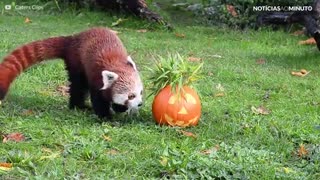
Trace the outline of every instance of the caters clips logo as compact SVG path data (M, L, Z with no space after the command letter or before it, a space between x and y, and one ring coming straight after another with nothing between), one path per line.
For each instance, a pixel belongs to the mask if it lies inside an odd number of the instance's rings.
M12 6L10 5L5 5L5 10L11 10L12 8Z
M43 6L35 5L17 5L14 4L10 5L6 5L4 6L5 10L12 10L10 9L19 10L43 10L44 8Z

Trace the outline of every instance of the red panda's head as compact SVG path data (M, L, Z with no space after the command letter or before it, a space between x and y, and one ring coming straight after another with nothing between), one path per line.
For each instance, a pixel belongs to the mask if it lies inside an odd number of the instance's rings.
M111 105L111 111L117 112L121 112L136 113L143 103L143 84L141 80L140 76L135 64L129 55L126 62L122 65L125 67L118 68L114 72L106 70L102 71L103 86L100 90L104 90L103 95L107 98L111 99L112 104ZM111 98L110 96L111 93Z

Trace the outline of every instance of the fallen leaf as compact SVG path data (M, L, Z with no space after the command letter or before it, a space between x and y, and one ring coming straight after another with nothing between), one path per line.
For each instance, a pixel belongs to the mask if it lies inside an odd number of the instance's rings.
M59 86L58 86L56 90L61 94L61 95L66 96L69 94L69 88L70 90L69 86L61 85Z
M107 141L112 141L112 138L108 136L104 135L103 134L103 139Z
M222 97L226 95L222 92L220 93L218 93L213 96L217 97Z
M13 165L11 164L13 163L0 163L0 172L3 171L10 171L11 170Z
M209 76L213 76L213 73L212 72L208 72L208 74Z
M45 156L41 156L40 159L41 160L50 159L51 160L56 158L60 156L60 153L58 152L54 153L50 154L52 155Z
M187 60L193 62L197 62L201 61L201 58L193 57L188 57Z
M316 42L314 38L310 38L308 39L303 41L299 41L299 43L297 44L302 45L311 45L316 44Z
M238 16L238 12L237 14L235 7L232 5L226 5L227 10L233 17L237 17Z
M308 153L308 152L304 145L302 143L299 147L298 151L298 155L299 157L303 157L307 155Z
M128 19L125 19L119 18L117 21L112 23L111 26L112 27L117 26L127 20Z
M260 106L257 108L253 106L252 105L251 109L254 114L265 115L271 114L270 113L270 111L264 107L262 106Z
M185 34L180 33L176 33L175 36L181 38L185 38Z
M12 168L12 163L0 163L0 167Z
M20 142L25 140L25 138L23 134L19 133L13 133L9 134L3 135L3 143L7 143L9 141Z
M206 155L208 155L214 152L217 152L220 148L220 146L219 145L215 145L215 146L209 149L201 151L200 153Z
M137 31L137 32L141 33L145 33L149 30L145 29L140 29L138 30Z
M304 31L302 30L298 30L294 32L290 35L298 36L299 35L303 35L304 33Z
M300 72L291 72L291 75L301 77L305 76Z
M27 16L24 21L26 23L31 23L32 22Z
M118 150L112 149L108 151L106 151L106 154L112 155L116 155L120 153Z
M48 148L45 148L45 147L41 149L42 151L43 152L48 153L52 153L52 150Z
M33 111L29 109L30 110L25 110L20 114L24 116L29 116L34 114L34 112Z
M302 69L298 72L293 71L292 70L291 75L301 77L303 77L309 74L311 72L304 69Z
M181 133L185 136L196 138L197 138L197 136L191 132L180 130L178 131Z
M256 60L256 64L257 64L261 65L266 63L266 60L262 58Z
M160 164L163 166L167 166L168 162L168 158L163 156L161 156Z
M302 69L299 71L303 74L307 74L309 72L307 70L303 69Z
M288 167L285 167L283 168L285 173L287 174L293 171Z

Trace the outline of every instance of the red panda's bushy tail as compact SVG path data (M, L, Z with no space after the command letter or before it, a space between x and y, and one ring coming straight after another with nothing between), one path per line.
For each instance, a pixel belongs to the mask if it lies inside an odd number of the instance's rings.
M66 47L67 49L68 37L53 37L55 38L50 38L43 40L35 41L17 48L12 52L4 58L0 65L0 101L4 98L8 90L10 85L15 78L26 69L31 66L35 64L44 60L58 58L63 58Z

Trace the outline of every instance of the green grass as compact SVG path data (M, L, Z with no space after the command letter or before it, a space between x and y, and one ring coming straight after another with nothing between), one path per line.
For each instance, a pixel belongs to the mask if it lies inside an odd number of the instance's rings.
M13 162L13 170L6 172L0 171L0 179L23 179L27 177L34 179L118 179L181 178L264 179L320 179L320 110L320 89L319 52L315 46L298 46L298 41L307 38L302 36L296 37L284 32L275 32L267 30L255 31L237 31L212 27L188 26L176 26L175 32L170 32L131 17L121 17L130 19L114 29L121 32L120 37L136 62L147 87L148 67L152 66L157 55L166 56L170 53L179 53L186 56L202 57L204 64L203 72L209 75L194 85L201 96L203 111L199 126L183 129L196 134L197 138L189 137L182 135L179 128L167 127L160 127L153 122L151 111L152 99L147 99L138 117L117 116L111 121L101 122L93 113L67 109L68 98L56 91L57 86L66 85L67 79L62 61L51 61L29 69L16 79L0 109L0 133L21 132L29 139L18 143L0 143L0 162ZM24 16L5 14L0 16L0 57L3 57L16 47L24 43L53 36L72 34L94 26L110 26L117 18L106 13L88 12L84 11L80 14L65 12L60 15L52 15L25 13L33 22L29 24L24 24ZM262 105L272 112L267 115L256 115L250 108ZM290 71L303 69L312 72L303 78L291 76ZM297 156L297 151L302 143L309 153L303 157ZM216 98L214 94L221 92L219 85L223 87L225 96ZM135 30L144 28L153 28L145 33L140 33ZM265 58L266 64L256 64L258 58ZM176 37L175 33L185 33L185 38ZM103 135L110 137L111 141L104 140ZM213 148L210 154L201 153ZM263 98L267 93L270 98ZM26 113L29 109L33 113Z

